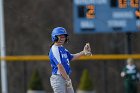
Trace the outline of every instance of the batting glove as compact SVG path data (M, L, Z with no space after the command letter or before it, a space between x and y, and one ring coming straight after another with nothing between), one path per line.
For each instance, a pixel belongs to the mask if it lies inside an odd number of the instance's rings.
M92 55L90 45L91 44L87 43L86 44L84 47L83 51L86 56L91 56Z
M71 88L72 86L72 84L71 79L67 79L69 80L66 80L66 84L67 88Z

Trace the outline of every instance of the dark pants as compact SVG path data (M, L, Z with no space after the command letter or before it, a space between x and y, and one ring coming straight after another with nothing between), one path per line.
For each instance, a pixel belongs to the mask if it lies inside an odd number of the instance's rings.
M129 80L125 80L124 84L125 88L125 93L137 93L137 82L135 81Z

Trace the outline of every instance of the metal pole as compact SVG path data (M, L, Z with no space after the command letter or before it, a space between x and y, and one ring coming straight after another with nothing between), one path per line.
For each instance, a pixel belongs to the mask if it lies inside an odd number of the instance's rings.
M5 52L5 41L4 26L4 19L3 4L3 0L0 0L0 51L1 57L5 57L6 53ZM7 80L7 66L5 60L1 60L1 83L2 93L8 93Z

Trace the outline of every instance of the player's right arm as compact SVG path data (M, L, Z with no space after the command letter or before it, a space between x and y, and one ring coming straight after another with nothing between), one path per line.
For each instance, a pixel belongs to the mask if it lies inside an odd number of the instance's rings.
M65 80L69 80L70 79L65 70L62 64L58 64L57 66L60 73Z
M66 83L67 87L72 87L72 83L71 80L67 74L62 64L58 64L57 66L59 71L64 79L66 80Z
M57 66L58 68L57 74L61 74L64 79L67 80L69 79L69 77L66 72L65 69L61 63L63 63L61 61L60 54L59 50L57 46L53 46L52 48L52 52L54 57L53 60Z

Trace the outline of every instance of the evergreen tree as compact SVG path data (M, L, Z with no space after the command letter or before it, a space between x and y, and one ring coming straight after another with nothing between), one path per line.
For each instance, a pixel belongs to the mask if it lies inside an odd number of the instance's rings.
M31 78L30 82L29 83L29 90L43 90L43 87L41 79L37 70L35 70L32 75Z
M91 79L89 75L89 71L86 69L84 69L81 79L80 78L79 90L92 91L94 87Z

